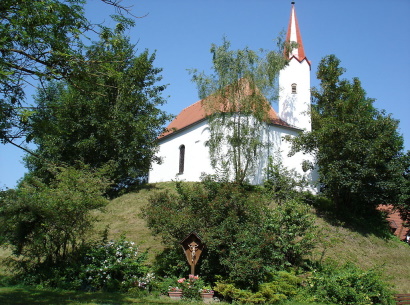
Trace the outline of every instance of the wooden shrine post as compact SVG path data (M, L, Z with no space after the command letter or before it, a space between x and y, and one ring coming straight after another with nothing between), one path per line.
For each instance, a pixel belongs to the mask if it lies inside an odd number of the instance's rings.
M195 275L195 266L197 263L204 247L204 245L202 241L196 232L192 232L184 239L180 242L181 245L186 256L188 263L191 267L191 273L189 274Z

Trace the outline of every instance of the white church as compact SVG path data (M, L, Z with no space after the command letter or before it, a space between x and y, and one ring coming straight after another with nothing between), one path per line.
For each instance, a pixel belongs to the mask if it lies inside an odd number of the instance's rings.
M285 135L293 137L304 131L311 131L310 103L311 99L310 90L310 63L306 57L293 1L292 3L291 14L286 36L287 42L296 42L297 46L289 54L285 54L289 59L289 64L279 73L279 97L278 102L279 114L272 107L269 112L269 122L266 126L264 136L270 144L262 153L261 162L250 176L249 182L253 184L262 184L267 174L265 170L270 155L280 159L284 167L306 177L311 182L316 181L316 174L314 170L303 171L302 165L304 161L313 162L313 156L297 153L289 158L290 143L284 139ZM211 165L209 150L206 143L210 135L208 118L203 99L182 110L169 125L166 131L159 138L159 149L157 156L162 159L162 164L152 164L152 168L149 173L149 183L162 182L175 180L184 181L199 181L202 174L214 174L215 170ZM315 192L315 187L311 186L310 190Z

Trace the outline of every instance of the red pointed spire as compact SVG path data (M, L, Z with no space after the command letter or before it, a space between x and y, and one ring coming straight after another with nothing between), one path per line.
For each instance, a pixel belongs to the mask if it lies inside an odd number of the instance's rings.
M308 62L310 64L306 57L303 44L301 35L295 10L294 2L292 2L292 6L290 19L287 32L286 41L289 42L296 42L298 45L298 47L293 49L292 51L285 55L290 59L295 58L300 62L306 59Z

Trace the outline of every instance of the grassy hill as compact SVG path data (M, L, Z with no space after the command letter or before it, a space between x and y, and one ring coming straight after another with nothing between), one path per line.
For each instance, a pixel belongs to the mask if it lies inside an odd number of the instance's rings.
M341 263L350 261L366 269L373 268L382 268L384 276L397 292L410 293L410 247L394 236L385 236L372 229L372 224L364 224L360 228L318 215L318 223L321 233L321 241L317 248L312 255L315 260L331 259ZM158 192L166 189L174 190L174 183L159 183L138 191L124 195L111 201L105 212L98 215L101 220L97 227L101 231L107 224L110 229L109 238L117 237L125 233L127 238L135 242L143 242L142 248L149 248L152 256L163 248L160 239L153 237L140 215L141 207L146 204L150 195L154 192Z
M377 230L373 230L372 224L363 223L362 226L354 226L331 218L318 215L318 224L321 234L320 243L312 255L313 259L318 260L331 259L342 264L348 261L353 262L363 268L382 268L384 276L397 292L404 293L410 293L410 247L395 237L379 234ZM128 239L137 243L141 242L143 249L149 248L151 258L163 248L160 239L153 237L145 222L140 215L141 207L147 204L149 197L155 192L174 189L174 183L160 183L122 196L111 201L104 212L96 213L100 220L96 227L96 232L100 232L109 225L109 238L117 238L124 233ZM7 252L0 252L0 256L5 256ZM99 235L95 232L94 239Z

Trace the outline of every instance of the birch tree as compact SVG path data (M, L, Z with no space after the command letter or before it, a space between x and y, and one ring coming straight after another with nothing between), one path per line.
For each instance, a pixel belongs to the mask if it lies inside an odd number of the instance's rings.
M208 115L210 134L208 144L212 166L224 179L233 180L239 183L243 183L247 181L260 160L260 151L265 145L262 136L263 129L267 121L271 103L276 99L277 91L276 81L279 72L287 63L282 51L283 43L278 43L278 51L267 51L263 50L255 51L245 48L241 50L230 50L231 43L224 37L222 45L218 46L213 44L210 51L212 55L213 72L210 76L196 70L191 70L193 80L197 85L200 97L203 101L203 105Z

